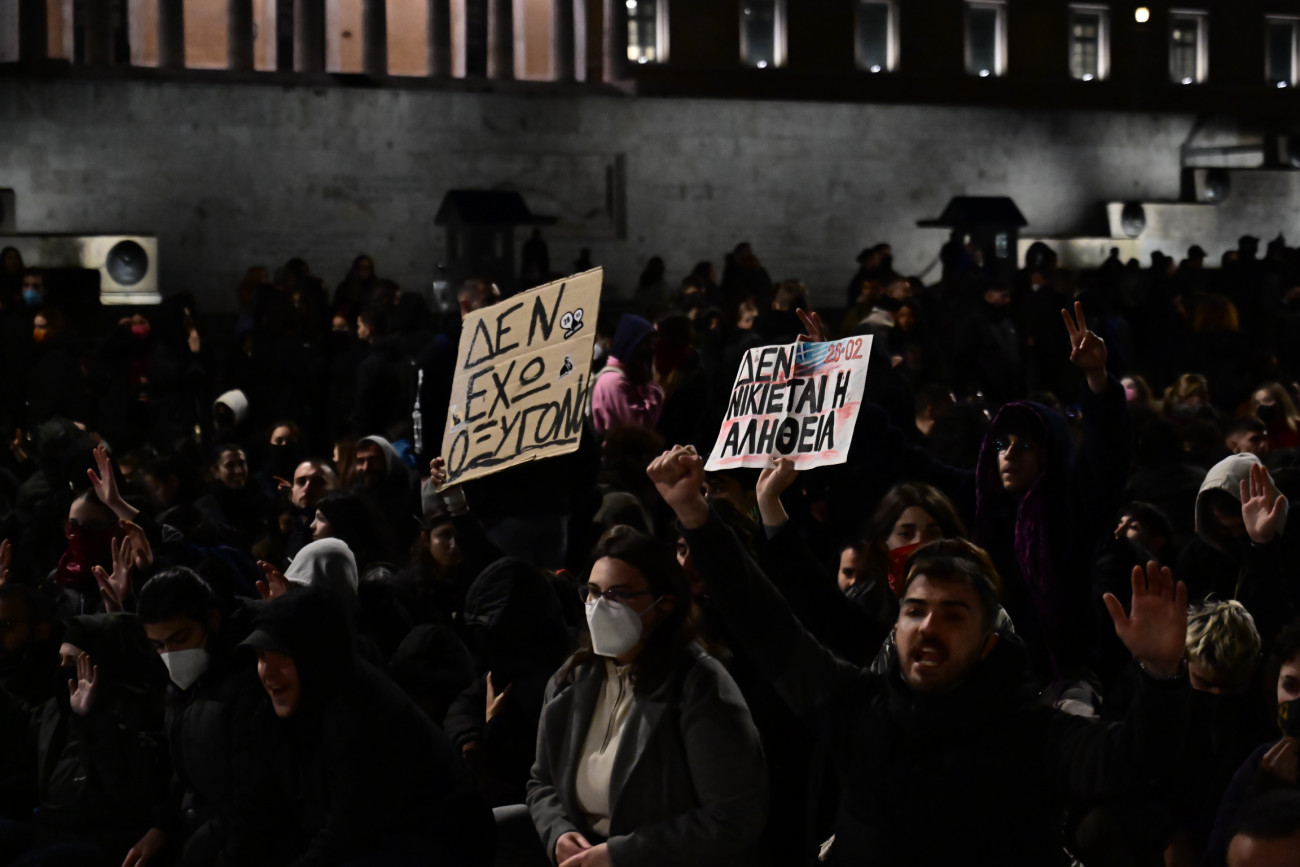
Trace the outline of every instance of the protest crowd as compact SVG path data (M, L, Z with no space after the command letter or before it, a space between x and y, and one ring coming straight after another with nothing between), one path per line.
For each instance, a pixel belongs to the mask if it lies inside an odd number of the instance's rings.
M627 302L560 310L477 278L455 288L460 310L439 310L364 255L330 288L301 260L247 271L230 321L204 316L192 293L171 294L159 306L74 315L11 248L0 259L0 697L0 864L144 867L238 865L616 865L1300 865L1300 530L1287 519L1300 479L1300 251L1246 237L1212 269L1202 249L1071 273L1041 244L1005 279L977 247L949 242L933 282L897 274L886 243L846 260L847 289L814 313L800 280L774 281L747 243L712 265L651 259ZM571 390L530 415L533 362L510 349L523 340L570 341L556 380ZM526 289L559 278L536 237L520 283ZM799 376L810 356L860 371L817 387Z

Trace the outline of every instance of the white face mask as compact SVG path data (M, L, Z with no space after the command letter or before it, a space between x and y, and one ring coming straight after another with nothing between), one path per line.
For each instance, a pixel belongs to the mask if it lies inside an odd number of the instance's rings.
M178 651L161 653L161 658L169 673L171 681L182 690L186 690L196 682L207 670L210 660L210 653L204 648L196 648Z
M644 612L639 613L628 605L610 601L601 596L585 603L586 615L591 637L593 653L606 657L618 657L636 646L642 637ZM646 611L658 604L660 597Z

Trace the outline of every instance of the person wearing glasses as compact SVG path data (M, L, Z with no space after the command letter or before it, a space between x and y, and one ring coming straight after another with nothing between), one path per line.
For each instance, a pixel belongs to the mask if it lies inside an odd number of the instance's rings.
M722 666L695 643L696 621L688 579L670 549L628 527L616 525L597 542L587 585L580 587L589 627L586 646L571 656L551 681L540 723L537 754L527 792L528 807L546 856L558 867L650 867L654 865L741 865L757 863L756 847L766 821L767 777L758 735L740 691Z

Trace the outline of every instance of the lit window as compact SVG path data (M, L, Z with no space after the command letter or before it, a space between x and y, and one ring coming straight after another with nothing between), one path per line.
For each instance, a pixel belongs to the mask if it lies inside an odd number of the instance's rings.
M760 69L783 66L785 62L784 0L741 0L741 22L742 62Z
M966 40L965 51L967 73L981 77L996 77L1004 74L1006 65L1006 7L1004 3L991 0L972 0L966 4Z
M895 67L897 52L895 0L858 0L856 8L856 52L858 67L873 73L892 71Z
M667 0L615 0L625 3L627 11L628 34L627 51L629 61L642 64L666 62L668 53Z
M1266 22L1266 82L1277 88L1296 86L1297 32L1300 19L1286 18L1268 18Z
M1108 24L1108 10L1104 7L1078 5L1070 8L1070 72L1074 79L1085 81L1104 80L1108 75Z
M1171 81L1181 84L1197 84L1205 81L1207 69L1207 17L1204 12L1192 11L1171 11L1170 16L1170 33L1169 52Z

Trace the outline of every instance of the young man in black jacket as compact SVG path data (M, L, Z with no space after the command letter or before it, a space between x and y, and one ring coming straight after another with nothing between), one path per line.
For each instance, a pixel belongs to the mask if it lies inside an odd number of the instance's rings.
M235 652L236 643L248 633L249 613L240 607L223 617L216 595L200 576L184 567L165 570L150 580L138 593L137 612L150 642L161 658L170 676L167 728L173 778L166 797L155 808L153 826L128 853L123 867L150 867L166 849L175 854L180 867L277 864L273 767L268 714L262 713L263 692L251 660Z
M1187 617L1185 588L1155 564L1134 572L1130 614L1113 595L1106 602L1119 635L1143 670L1140 693L1124 723L1105 725L1037 704L1027 684L1027 658L1015 636L996 631L996 595L983 552L966 542L947 540L920 549L909 562L896 630L897 650L884 676L840 660L806 632L730 531L710 510L701 493L704 463L692 448L678 446L653 461L647 472L678 517L695 563L738 648L771 680L786 702L832 745L841 791L833 845L836 864L1063 864L1059 827L1064 796L1104 796L1159 774L1175 759L1187 718L1188 687L1183 662Z

